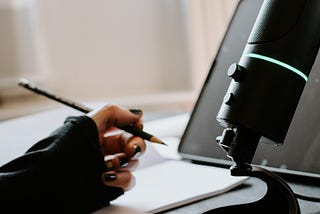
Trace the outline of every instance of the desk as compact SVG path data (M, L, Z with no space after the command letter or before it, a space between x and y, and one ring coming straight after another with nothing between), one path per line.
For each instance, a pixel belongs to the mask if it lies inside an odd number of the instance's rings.
M79 114L79 112L66 108L63 108L55 110L41 113L0 123L0 135L1 139L0 146L2 146L2 154L0 160L1 164L5 163L6 161L15 157L23 152L36 141L46 136L54 129L62 124L66 116ZM255 178L250 178L245 184L238 188L225 194L213 197L174 209L163 212L165 214L188 214L201 213L211 209L228 205L248 202L256 200L264 194L266 186L263 182ZM320 197L320 187L302 184L289 183L293 190L298 193L318 197ZM299 200L300 207L303 214L320 213L320 203L313 203L301 200ZM183 128L179 127L178 131L176 125L175 127L176 135L180 135ZM150 122L148 128L152 128L152 124ZM151 132L157 135L160 133ZM22 136L24 140L20 140Z
M238 188L232 191L226 193L222 195L216 196L187 205L168 211L162 212L164 214L188 214L201 213L214 208L237 204L247 203L255 201L259 199L263 196L266 191L266 184L262 181L256 178L250 178L245 184ZM291 187L294 192L299 194L314 197L320 197L320 185L311 185L300 183L288 182L289 186ZM311 214L320 213L320 203L316 203L303 200L298 200L302 214Z
M162 214L190 214L201 213L214 208L235 204L245 203L255 201L264 195L266 188L265 183L255 178L250 178L245 184L229 192L222 195L217 196L196 202L188 205L164 212ZM320 197L320 186L306 185L305 184L289 183L290 187L294 190L294 192L311 196ZM302 200L298 200L302 214L313 214L320 213L320 203L314 203Z

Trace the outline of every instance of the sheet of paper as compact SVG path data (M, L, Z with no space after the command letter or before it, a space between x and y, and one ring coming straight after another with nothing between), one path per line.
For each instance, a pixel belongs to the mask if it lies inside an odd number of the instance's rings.
M168 161L138 170L133 173L136 178L136 186L131 190L127 192L122 196L112 202L113 205L122 206L143 212L150 213L160 212L172 208L192 202L225 192L243 183L248 178L244 177L234 177L230 175L230 171L226 169L193 164L177 160L168 160Z

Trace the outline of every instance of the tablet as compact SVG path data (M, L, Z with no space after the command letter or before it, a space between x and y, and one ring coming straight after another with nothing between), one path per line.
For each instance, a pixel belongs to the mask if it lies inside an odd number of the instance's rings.
M238 63L258 13L263 1L261 0L241 0L238 4L220 46L201 91L185 130L182 136L178 151L183 159L222 166L229 167L232 163L225 153L216 142L216 137L220 136L224 128L220 126L216 119L217 114L219 110L225 94L230 83L230 79L227 75L227 70L232 63ZM274 143L268 144L260 141L252 163L255 165L261 165L274 171L287 176L289 178L298 178L296 177L311 178L320 181L320 88L320 56L318 55L301 98L283 145L277 147Z

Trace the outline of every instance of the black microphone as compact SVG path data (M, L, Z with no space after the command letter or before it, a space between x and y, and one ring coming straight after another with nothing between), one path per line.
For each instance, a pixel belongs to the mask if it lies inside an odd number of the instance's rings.
M283 144L284 140L313 64L318 52L320 41L320 0L265 0L263 3L239 62L231 65L227 73L232 79L217 116L218 123L227 128L218 141L236 163L251 163L258 143L262 136L277 144Z

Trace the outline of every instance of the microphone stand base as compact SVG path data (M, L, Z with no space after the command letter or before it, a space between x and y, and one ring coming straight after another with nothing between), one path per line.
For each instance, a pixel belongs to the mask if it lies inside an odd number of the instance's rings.
M244 176L255 177L260 179L264 181L267 185L267 191L265 195L259 200L254 202L244 204L240 204L217 208L205 212L202 214L227 214L242 213L246 213L265 214L263 213L274 214L278 213L285 214L300 214L300 208L297 200L293 192L287 183L279 175L260 167L247 165L242 167L236 166L231 166L231 175L236 176Z

